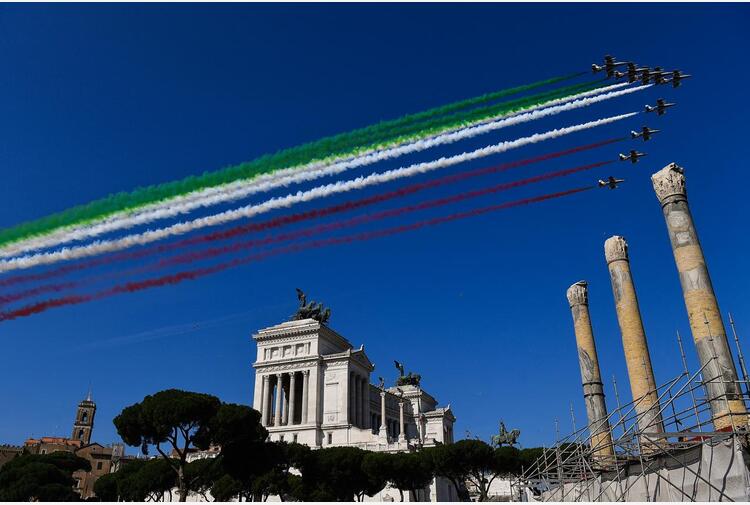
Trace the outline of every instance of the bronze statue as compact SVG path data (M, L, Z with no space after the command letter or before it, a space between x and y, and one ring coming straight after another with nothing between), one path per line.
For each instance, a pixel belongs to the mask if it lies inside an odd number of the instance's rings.
M322 304L312 301L308 305L306 294L300 289L296 287L297 297L299 301L299 307L291 319L292 320L313 319L323 324L327 323L331 314L330 308L324 308Z
M400 375L397 381L397 386L411 385L415 386L419 386L421 379L421 375L410 372L407 374L405 374L405 368L403 364L398 361L394 360L395 366L399 371Z
M500 421L499 426L499 434L491 436L492 445L496 447L500 447L506 444L512 447L516 444L521 432L517 429L513 429L512 431L508 432L505 425L503 421Z

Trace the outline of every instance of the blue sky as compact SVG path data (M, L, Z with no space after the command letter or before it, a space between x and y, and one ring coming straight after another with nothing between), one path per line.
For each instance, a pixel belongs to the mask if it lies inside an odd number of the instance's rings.
M331 325L357 346L364 342L378 374L394 380L393 358L422 375L424 387L457 414L456 433L490 437L500 419L522 431L521 442L527 446L552 442L556 417L564 433L570 430L568 410L572 401L578 419L585 419L566 287L581 278L590 281L592 315L604 377L616 376L627 397L627 377L603 251L603 241L614 233L626 236L657 378L663 383L681 371L674 330L689 336L689 328L663 219L648 176L673 160L686 168L690 200L723 312L732 311L742 336L750 336L747 271L741 263L750 240L745 232L750 211L743 179L748 158L746 90L750 72L745 64L750 10L746 5L579 4L485 5L6 5L0 5L0 199L2 228L115 192L213 170L278 149L477 94L584 69L607 53L646 64L682 69L695 76L678 89L663 87L461 143L463 150L543 130L635 110L661 96L679 104L664 117L635 119L445 170L448 174L621 135L648 122L664 132L646 145L630 142L434 191L408 201L432 198L520 177L610 158L628 147L650 153L639 165L622 164L423 214L429 216L582 185L611 174L629 179L621 191L598 191L373 241L282 256L189 283L57 310L0 324L2 346L0 443L21 443L27 436L68 435L75 407L91 383L99 407L94 439L106 444L119 439L110 421L123 408L150 393L172 387L214 393L227 402L251 403L254 330L285 320L296 309L295 286L333 308ZM332 198L299 209L348 200L355 195ZM412 159L452 153L456 150L437 150ZM370 195L403 183L361 192Z

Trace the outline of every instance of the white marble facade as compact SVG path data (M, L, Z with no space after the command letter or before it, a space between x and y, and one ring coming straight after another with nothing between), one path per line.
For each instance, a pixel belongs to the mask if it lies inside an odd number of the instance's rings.
M366 450L391 452L412 451L439 443L452 443L454 418L450 406L438 407L435 399L419 387L411 385L381 389L369 381L375 366L365 353L364 346L355 350L349 341L325 325L310 318L280 324L258 331L253 337L257 344L257 359L253 365L256 374L253 407L262 413L262 423L269 430L270 439L301 443L316 448L335 446L356 446ZM434 502L455 499L452 487L437 482L429 491L429 498Z

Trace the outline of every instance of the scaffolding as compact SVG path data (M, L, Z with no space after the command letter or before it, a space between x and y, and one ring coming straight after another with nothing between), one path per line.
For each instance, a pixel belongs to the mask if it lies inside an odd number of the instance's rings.
M544 449L541 455L514 484L517 499L540 501L747 501L750 497L750 440L746 416L728 414L731 426L721 431L714 431L710 406L712 400L726 401L740 399L747 405L750 398L750 385L744 359L730 314L730 323L737 350L742 377L738 385L741 397L710 398L705 384L714 381L726 384L724 376L704 377L706 369L720 370L709 365L716 355L696 371L689 371L680 334L676 334L684 371L680 375L648 392L658 394L660 417L648 411L638 414L639 403L646 395L627 404L621 404L616 381L612 377L616 407L608 416L613 456L601 457L605 437L592 437L588 426L576 430L574 419L573 433L561 439L557 433L554 446ZM659 422L663 418L664 432L647 423Z

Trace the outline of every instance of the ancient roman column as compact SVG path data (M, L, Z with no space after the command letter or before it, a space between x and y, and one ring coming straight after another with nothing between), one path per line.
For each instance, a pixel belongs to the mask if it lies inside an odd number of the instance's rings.
M643 433L663 433L664 430L652 364L630 267L627 242L620 236L613 236L606 240L604 246L612 287L618 321L620 328L633 399L638 417L639 430Z
M262 398L261 402L262 424L263 426L267 426L269 421L269 408L268 410L269 399L270 379L268 375L262 375Z
M289 420L288 424L293 425L295 424L296 406L296 372L290 372L290 381L289 392L290 390L289 399Z
M302 417L301 420L302 424L307 423L308 419L308 410L309 388L309 380L310 370L303 370L303 381L302 404L302 409L301 413Z
M281 408L282 386L282 374L278 373L276 376L276 396L275 400L274 421L274 426L280 426L281 422Z
M671 163L651 176L652 184L663 210L683 292L691 329L701 365L705 367L702 374L709 396L714 426L716 430L745 425L748 421L745 406L740 395L737 373L727 340L724 326L703 253L688 205L683 168Z
M404 412L404 402L402 399L399 403L399 441L401 442L406 441L405 433Z
M593 453L600 460L614 455L600 370L589 312L587 285L586 281L580 281L568 287L567 296L571 308L574 324L584 396Z

